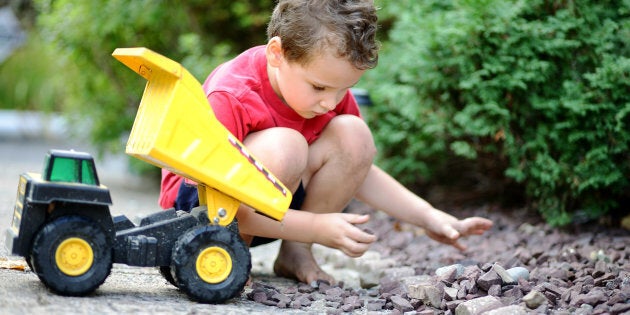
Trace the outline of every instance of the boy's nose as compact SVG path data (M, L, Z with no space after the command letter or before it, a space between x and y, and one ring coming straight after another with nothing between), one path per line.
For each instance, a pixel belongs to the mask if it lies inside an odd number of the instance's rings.
M332 100L321 100L320 102L320 106L330 111L334 110L336 107L336 103Z

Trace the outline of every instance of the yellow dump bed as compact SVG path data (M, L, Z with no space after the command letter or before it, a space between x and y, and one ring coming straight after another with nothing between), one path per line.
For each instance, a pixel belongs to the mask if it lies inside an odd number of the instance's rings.
M190 179L205 186L213 188L241 202L274 219L281 220L289 206L291 199L291 192L254 158L245 148L216 118L206 98L200 83L184 68L176 62L145 48L118 48L113 53L114 57L148 80L126 148L127 153L142 160Z

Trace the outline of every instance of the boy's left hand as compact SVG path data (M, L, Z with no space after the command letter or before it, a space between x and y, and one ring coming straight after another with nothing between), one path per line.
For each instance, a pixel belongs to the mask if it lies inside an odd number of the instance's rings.
M463 251L467 247L459 242L460 238L470 235L480 235L491 228L494 223L490 220L479 217L471 217L460 220L450 215L436 209L433 215L433 220L425 227L427 235L431 238L439 242L453 246L458 249Z

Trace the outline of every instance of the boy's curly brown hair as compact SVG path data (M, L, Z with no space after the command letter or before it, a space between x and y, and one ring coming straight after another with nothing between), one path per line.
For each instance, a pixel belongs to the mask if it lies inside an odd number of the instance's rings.
M337 57L346 59L357 68L363 70L376 67L378 59L378 44L376 40L377 20L376 9L372 0L280 0L273 11L267 30L267 35L269 39L276 36L280 37L284 54L287 60L304 65L310 62L315 55L331 48Z

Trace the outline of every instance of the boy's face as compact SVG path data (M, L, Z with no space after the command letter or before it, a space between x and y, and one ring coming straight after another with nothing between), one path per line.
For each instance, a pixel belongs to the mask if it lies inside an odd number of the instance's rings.
M269 62L268 72L272 86L277 95L291 108L302 117L308 119L324 114L334 109L347 93L348 89L357 83L365 71L356 68L349 62L344 59L338 58L328 52L314 57L312 61L306 65L290 62L281 56L277 62Z

